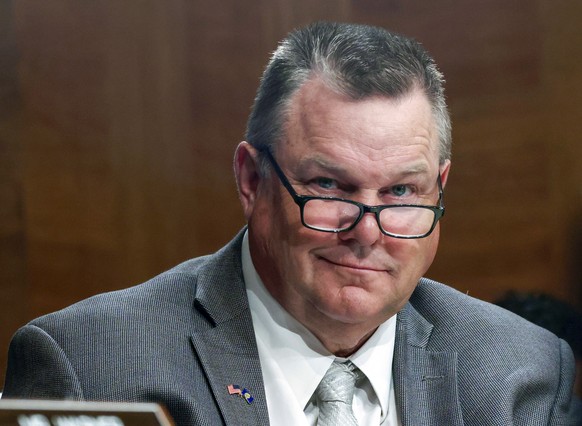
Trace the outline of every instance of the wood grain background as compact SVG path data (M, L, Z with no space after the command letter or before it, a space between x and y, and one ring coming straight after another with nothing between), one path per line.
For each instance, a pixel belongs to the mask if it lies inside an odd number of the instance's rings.
M233 150L241 139L260 73L278 40L294 27L319 19L361 22L379 25L413 36L429 49L447 77L447 92L454 123L454 163L445 199L447 207L439 254L428 275L477 297L492 301L509 289L544 291L580 306L582 219L582 88L582 2L575 0L320 0L227 0L219 1L165 0L92 1L72 0L2 0L0 8L0 370L3 375L8 342L16 328L32 318L94 294L136 284L188 258L215 251L244 224L231 169Z

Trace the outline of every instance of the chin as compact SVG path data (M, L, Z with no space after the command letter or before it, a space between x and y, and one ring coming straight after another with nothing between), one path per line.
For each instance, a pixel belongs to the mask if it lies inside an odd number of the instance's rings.
M320 310L326 316L336 321L346 324L379 323L374 326L376 326L388 319L391 315L385 305L377 306L378 297L356 286L356 291L351 291L340 300L333 304L327 302Z

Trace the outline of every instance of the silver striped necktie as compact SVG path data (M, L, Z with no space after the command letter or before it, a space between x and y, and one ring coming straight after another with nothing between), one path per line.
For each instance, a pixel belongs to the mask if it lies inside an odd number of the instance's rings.
M330 367L315 391L319 412L317 426L359 426L352 409L352 402L355 389L355 383L362 373L357 368L352 362L348 361L344 362L340 362L336 360Z

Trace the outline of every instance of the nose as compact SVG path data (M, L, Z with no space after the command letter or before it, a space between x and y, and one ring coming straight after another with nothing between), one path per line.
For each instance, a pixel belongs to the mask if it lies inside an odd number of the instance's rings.
M374 213L369 212L364 214L360 221L356 225L354 228L348 231L339 232L338 234L339 238L345 241L351 240L355 240L362 246L371 246L377 242L383 235L379 227L379 223L378 223Z

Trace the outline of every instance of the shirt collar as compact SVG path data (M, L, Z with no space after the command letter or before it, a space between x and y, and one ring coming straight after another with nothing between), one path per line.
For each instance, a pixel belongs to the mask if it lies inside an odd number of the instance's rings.
M371 384L381 405L383 416L387 413L390 394L390 384L392 380L392 365L394 350L396 326L396 314L380 325L374 333L357 352L352 355L350 359L366 376Z

